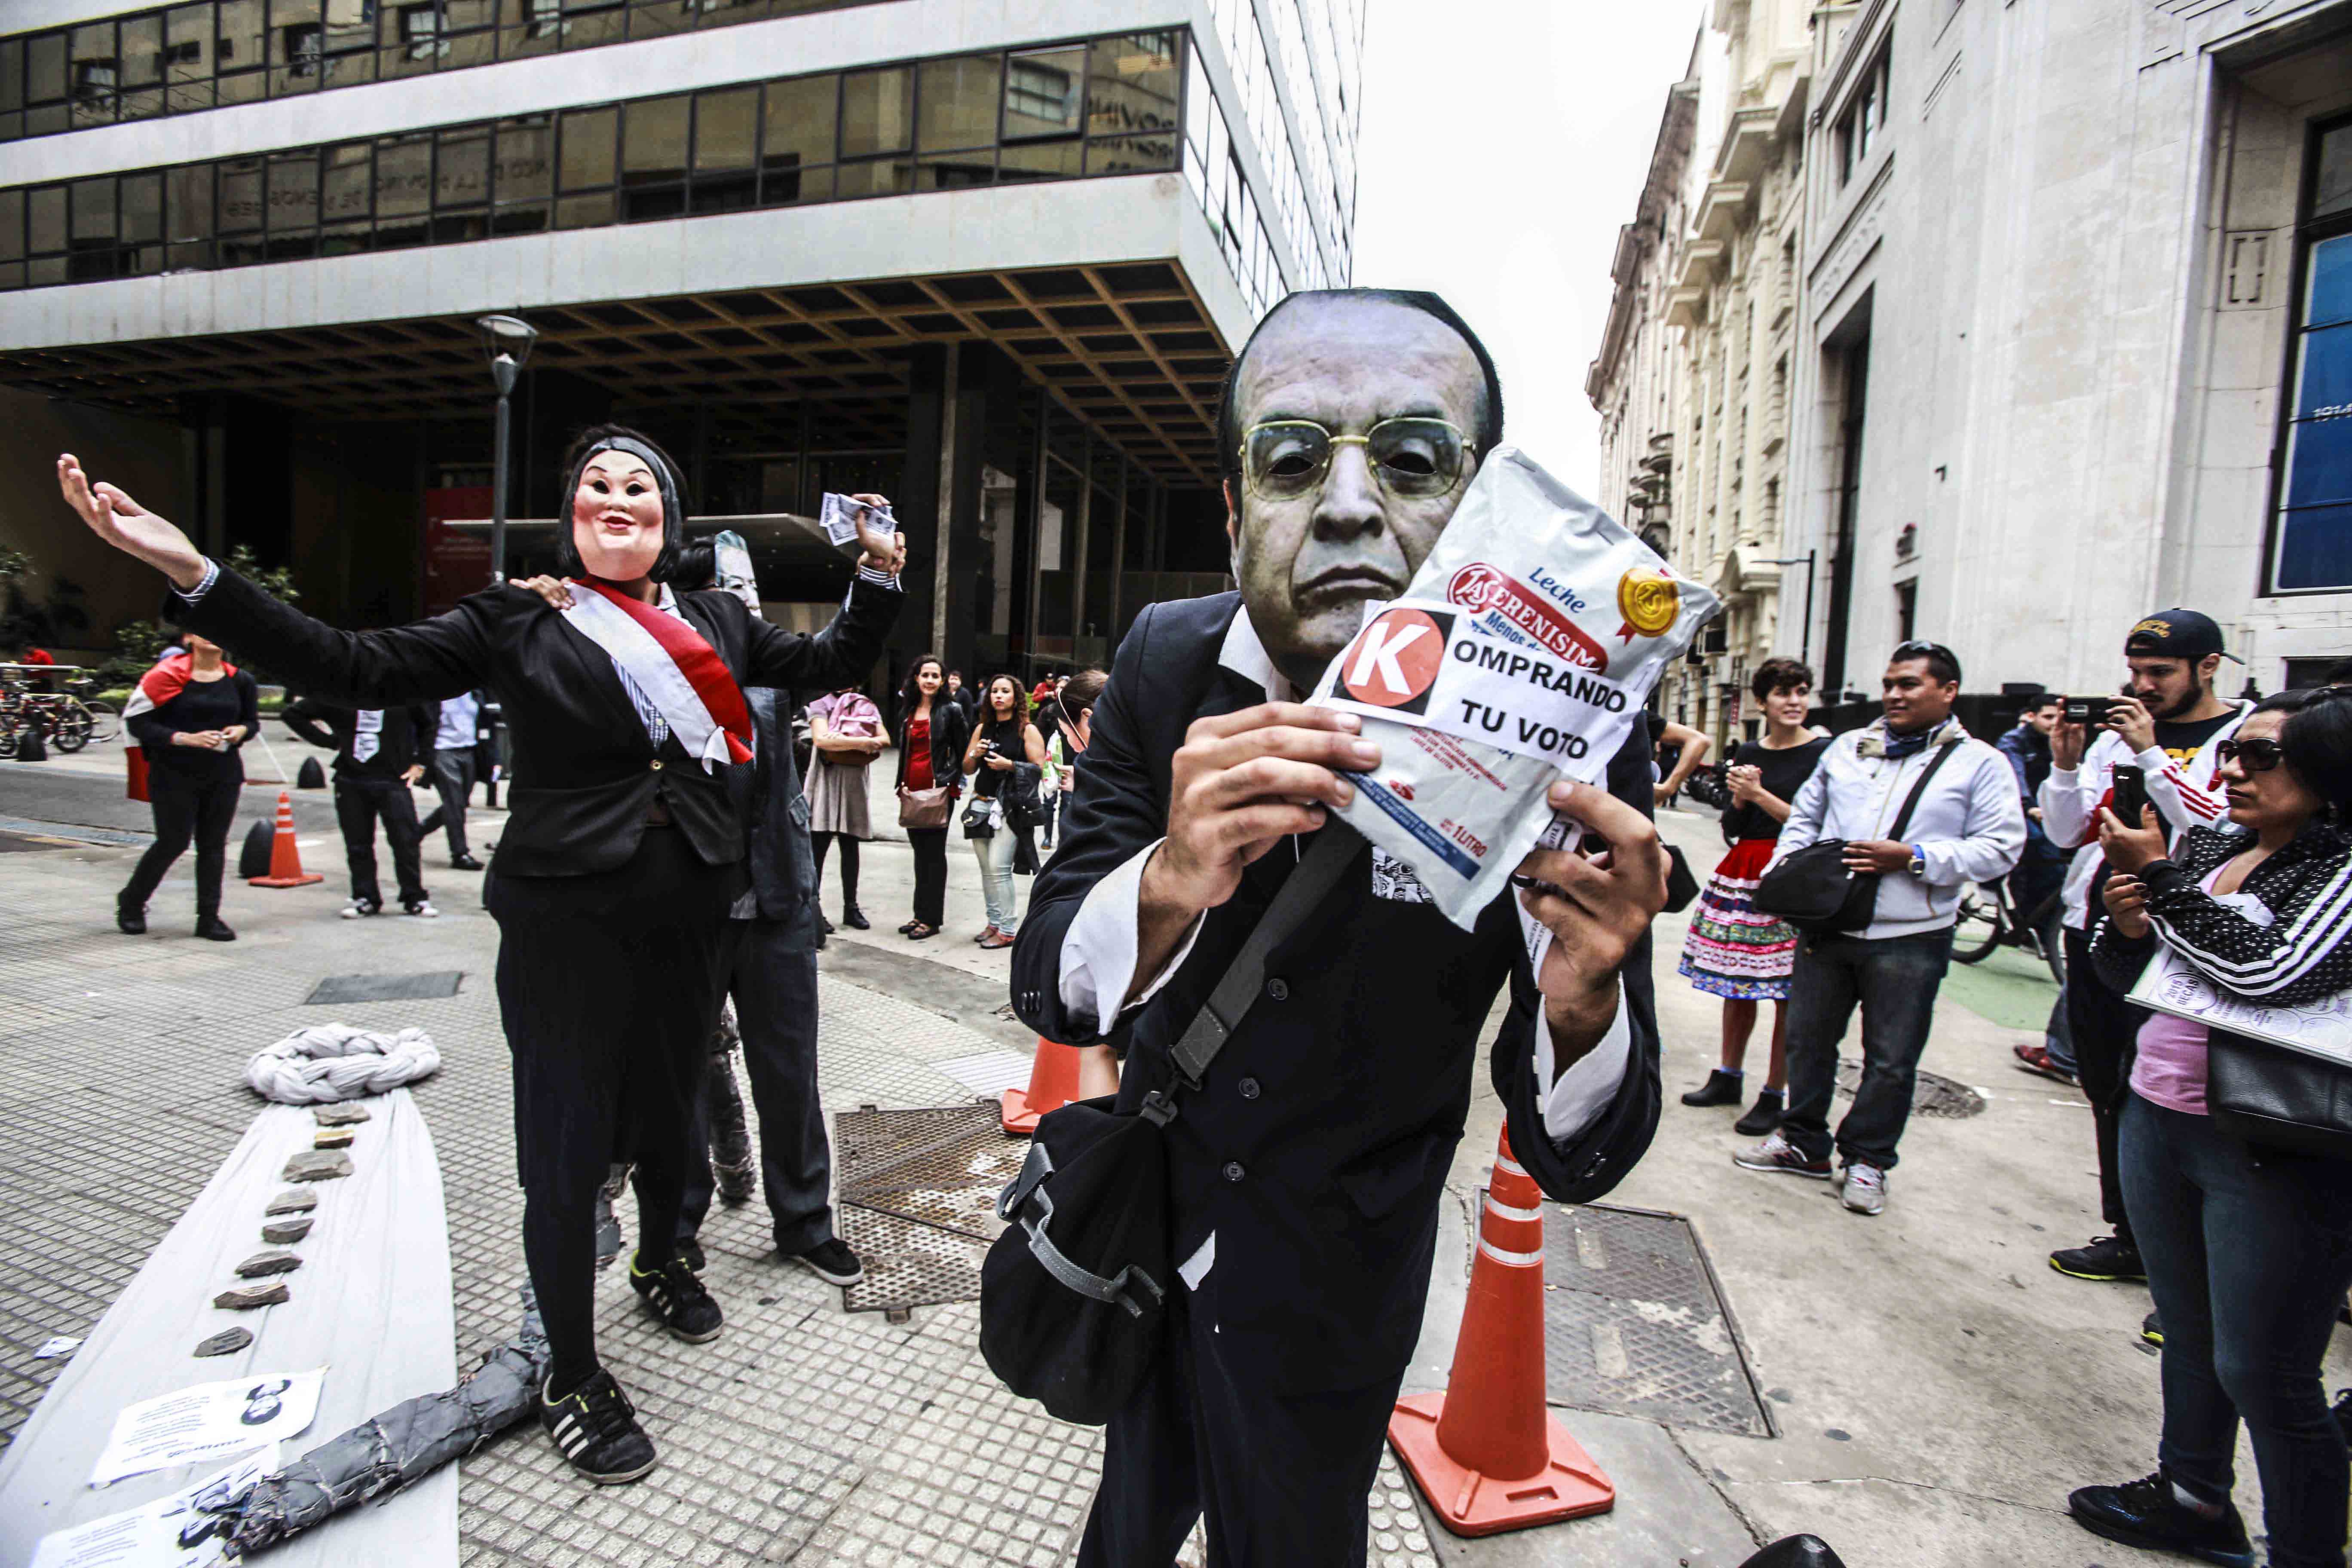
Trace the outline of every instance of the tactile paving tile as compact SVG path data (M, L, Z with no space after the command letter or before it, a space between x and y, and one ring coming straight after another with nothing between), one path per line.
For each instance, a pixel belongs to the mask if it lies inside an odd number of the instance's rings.
M1554 1405L1634 1416L1672 1426L1769 1436L1772 1431L1713 1274L1687 1218L1601 1205L1544 1205L1544 1267L1548 1400Z

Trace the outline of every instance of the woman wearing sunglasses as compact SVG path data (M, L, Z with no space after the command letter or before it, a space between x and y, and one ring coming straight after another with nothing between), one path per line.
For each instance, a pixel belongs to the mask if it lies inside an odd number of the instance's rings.
M2137 1482L2077 1489L2069 1501L2076 1521L2101 1536L2215 1563L2252 1565L2255 1558L2231 1496L2238 1422L2247 1424L2261 1484L2274 1568L2345 1568L2347 1447L2326 1404L2319 1374L2338 1305L2352 1284L2352 1163L2245 1144L2216 1130L2205 1103L2209 1033L2203 1025L2157 1013L2141 1026L2120 1133L2123 1187L2163 1330L2163 1425L2157 1472ZM2325 688L2283 693L2258 703L2234 737L2215 743L2231 826L2189 828L2168 856L2160 829L2101 813L2101 843L2113 871L2104 895L2108 914L2093 939L2093 962L2117 990L2128 990L2160 942L2217 988L2255 1002L2304 1005L2352 986L2352 689Z

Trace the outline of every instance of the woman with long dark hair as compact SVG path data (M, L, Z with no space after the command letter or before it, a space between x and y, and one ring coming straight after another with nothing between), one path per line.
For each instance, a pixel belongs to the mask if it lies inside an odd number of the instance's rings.
M2216 1127L2207 1101L2210 1027L2159 1010L2140 1026L2119 1136L2125 1199L2162 1328L2163 1423L2157 1471L2139 1481L2077 1489L2069 1500L2076 1521L2104 1537L2223 1564L2252 1564L2254 1553L2231 1497L2238 1425L2247 1426L2261 1483L2270 1562L2276 1568L2344 1568L2351 1465L2319 1375L2338 1308L2352 1282L2352 1163L2242 1139ZM2352 689L2286 691L2256 704L2234 736L2215 742L2230 826L2190 828L2168 852L2160 824L2126 825L2103 809L2099 837L2111 873L2091 954L2104 979L2127 992L2160 947L2219 992L2258 1004L2291 1007L2335 995L2352 983Z
M129 935L146 931L146 904L167 870L194 841L196 852L195 936L220 942L234 941L235 933L219 916L227 840L244 778L240 747L253 734L257 719L257 688L252 677L226 662L219 646L192 634L184 638L184 650L161 660L142 678L124 722L144 755L156 836L117 899L117 927Z
M593 1320L594 1198L615 1155L637 1162L642 1245L630 1268L631 1285L672 1335L698 1343L718 1336L723 1315L676 1247L693 1117L726 972L730 908L748 886L743 826L725 771L751 760L752 734L743 686L838 689L877 658L900 601L894 585L904 542L861 525L859 576L835 624L815 637L787 633L754 616L730 594L671 590L686 519L676 465L645 435L604 425L575 441L562 479L571 513L559 554L574 602L562 610L511 584L472 595L446 614L388 631L343 633L300 614L198 552L182 531L110 484L93 485L71 454L58 459L64 495L99 537L163 572L178 592L182 624L234 646L313 692L368 708L436 700L483 686L499 693L513 742L510 814L486 884L485 903L500 928L496 984L512 1064L527 1262L551 1346L539 1415L568 1462L600 1485L634 1480L653 1468L656 1455L625 1393L596 1358Z
M1018 916L1014 861L1026 833L1008 822L1003 805L1007 785L1024 763L1041 772L1045 754L1042 735L1030 719L1028 698L1013 676L1003 673L991 679L983 693L980 721L974 728L962 762L966 771L973 774L975 801L988 803L992 822L983 837L966 829L980 866L988 924L974 940L985 950L1011 947L1017 931Z
M916 791L945 790L946 818L935 826L907 826L915 871L912 918L898 931L917 942L936 936L943 927L949 826L961 789L961 764L970 724L961 704L945 689L946 674L941 658L928 652L914 663L901 689L897 731L899 758L897 791L902 804Z

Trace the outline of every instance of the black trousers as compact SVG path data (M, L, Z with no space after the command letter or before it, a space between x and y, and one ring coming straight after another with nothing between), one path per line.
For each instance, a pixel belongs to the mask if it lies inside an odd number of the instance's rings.
M374 780L337 776L334 787L335 808L344 841L353 899L382 905L374 847L376 823L381 820L392 854L402 904L424 902L429 897L421 879L420 843L422 835L408 785L399 780Z
M135 910L143 909L170 867L194 842L196 851L196 917L200 924L218 916L225 870L226 842L240 798L242 768L226 769L214 777L194 777L164 766L150 766L149 787L156 836L118 898L121 907Z
M1403 1372L1368 1389L1280 1395L1224 1361L1220 1338L1181 1292L1172 1300L1160 1362L1139 1394L1108 1425L1101 1483L1078 1555L1078 1568L1169 1568L1193 1523L1205 1512L1208 1568L1361 1568L1368 1552L1368 1499Z
M420 835L428 836L437 828L445 830L447 848L453 860L468 853L465 829L467 804L475 781L475 749L469 747L436 750L430 770L441 804L420 823Z
M676 1236L687 1178L699 1155L691 1134L731 939L725 912L745 882L741 866L706 866L676 829L648 827L633 859L616 870L575 878L490 877L485 902L500 929L497 984L503 1026L512 1057L518 1163L525 1195L524 1242L529 1270L545 1321L560 1391L593 1370L594 1214L597 1193L616 1158L635 1161L642 1237Z
M792 1258L834 1237L831 1154L817 1083L817 959L807 931L796 932L781 921L736 921L726 989L734 998L745 1068L757 1116L761 1177L779 1254ZM715 1186L708 1158L689 1161L677 1236L683 1240L694 1238L708 1213ZM698 1101L697 1150L708 1150L710 1141L708 1098Z
M2133 1242L2120 1172L2118 1135L2138 1028L2148 1014L2134 1006L2101 980L2091 963L2089 933L2068 927L2064 931L2068 1024L2080 1086L2093 1108L2103 1216L2119 1240Z
M944 904L948 873L947 856L948 827L911 828L907 830L914 862L913 919L937 930L945 926Z
M811 835L814 851L814 877L820 902L822 885L828 851L837 840L840 847L841 879L845 911L858 907L857 890L860 865L860 840L851 835L840 833L817 832Z

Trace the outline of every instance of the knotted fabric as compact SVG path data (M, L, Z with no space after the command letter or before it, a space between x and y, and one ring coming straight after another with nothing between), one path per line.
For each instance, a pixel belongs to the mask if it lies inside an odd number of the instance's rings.
M332 1102L378 1094L437 1072L441 1061L432 1037L415 1026L388 1035L332 1023L298 1030L250 1058L244 1076L249 1087L270 1100L291 1104Z

